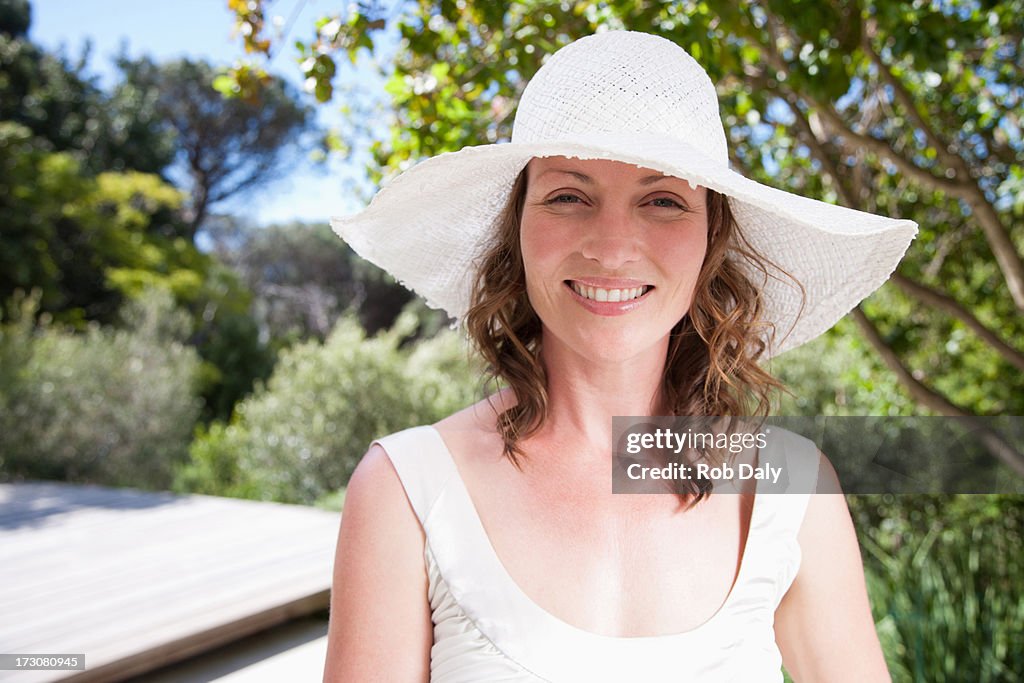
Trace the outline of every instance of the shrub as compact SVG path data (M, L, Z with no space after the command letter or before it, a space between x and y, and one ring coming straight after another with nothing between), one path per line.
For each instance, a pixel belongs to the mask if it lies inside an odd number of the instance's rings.
M877 627L894 682L975 680L981 683L1024 680L1024 632L1020 628L1024 614L1024 598L1020 591L1020 579L1024 574L1024 499L1017 495L924 495L904 496L849 496L864 553L865 572Z
M472 402L479 395L479 372L470 367L464 345L455 333L446 331L430 339L405 346L400 345L417 323L413 315L403 315L390 331L368 339L353 317L342 318L323 344L310 340L283 351L268 383L239 405L230 425L213 424L193 444L190 463L180 473L175 487L179 490L311 504L343 487L372 439L414 425L430 423Z
M124 329L90 325L84 333L73 332L43 320L37 328L31 321L38 301L28 300L20 305L21 313L0 327L0 475L5 479L37 478L158 489L169 487L175 466L184 460L200 406L192 385L199 365L195 352L182 343L188 329L187 317L175 309L169 295L152 292L124 309Z

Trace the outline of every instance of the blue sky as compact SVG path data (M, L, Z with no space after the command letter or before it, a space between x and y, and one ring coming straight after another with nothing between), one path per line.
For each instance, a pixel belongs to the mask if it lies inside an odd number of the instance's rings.
M215 64L231 64L242 55L241 41L232 38L233 19L225 0L167 0L155 2L136 0L32 0L31 39L49 49L63 48L69 57L76 59L88 39L93 45L88 69L99 76L104 87L114 83L116 71L111 62L124 44L132 57L148 55L160 62L182 57L203 58ZM324 165L302 162L286 178L220 210L245 216L260 224L283 222L295 219L321 221L331 216L359 211L364 202L352 189L353 184L367 192L361 165L336 159ZM293 39L311 36L316 17L342 12L347 4L344 0L277 0L269 3L270 15L280 15L284 21L300 8L286 48L277 55L269 69L299 85L302 78L291 53ZM335 125L340 119L336 104L319 107L318 116L322 126ZM364 73L356 77L358 87L369 89L380 88L378 84Z

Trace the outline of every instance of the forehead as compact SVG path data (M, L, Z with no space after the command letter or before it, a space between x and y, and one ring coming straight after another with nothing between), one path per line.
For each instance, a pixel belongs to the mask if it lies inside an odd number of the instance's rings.
M688 181L649 168L639 167L635 164L605 159L584 159L561 157L537 157L531 159L527 167L528 178L530 182L551 182L555 183L568 179L574 179L585 184L630 184L671 186L675 189L688 192L703 189L698 187L692 191Z

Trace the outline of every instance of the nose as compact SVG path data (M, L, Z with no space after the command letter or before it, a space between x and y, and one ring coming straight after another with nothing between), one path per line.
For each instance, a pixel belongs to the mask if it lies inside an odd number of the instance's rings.
M586 224L580 252L584 258L598 263L607 270L616 270L631 262L638 260L640 236L628 211L615 210L609 207L601 207Z

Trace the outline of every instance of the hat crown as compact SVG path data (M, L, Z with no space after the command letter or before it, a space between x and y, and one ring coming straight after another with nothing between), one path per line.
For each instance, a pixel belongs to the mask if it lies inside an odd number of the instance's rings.
M608 31L577 40L553 54L529 82L520 100L513 128L512 143L533 143L563 140L582 134L607 133L660 135L686 142L723 166L728 166L728 151L715 88L706 72L690 55L673 42L657 36L629 31Z

